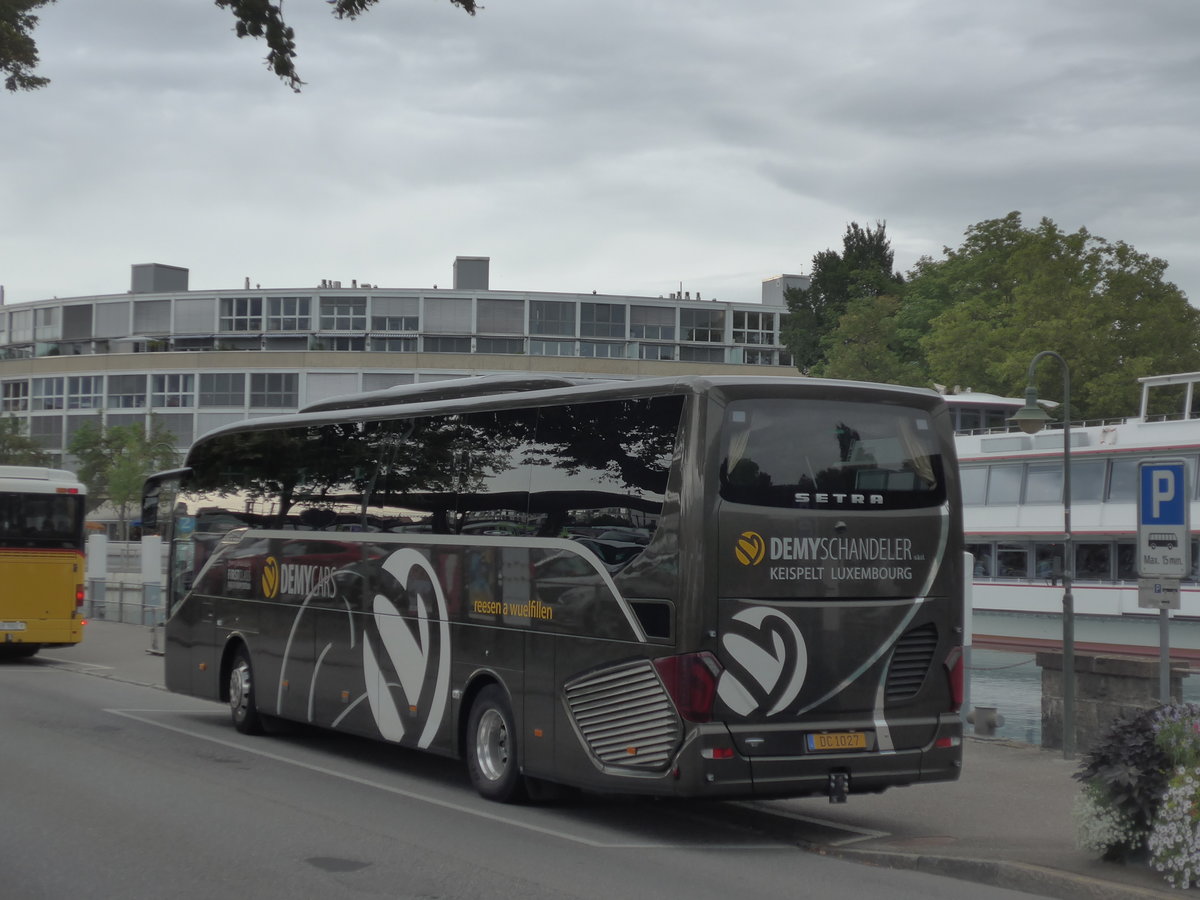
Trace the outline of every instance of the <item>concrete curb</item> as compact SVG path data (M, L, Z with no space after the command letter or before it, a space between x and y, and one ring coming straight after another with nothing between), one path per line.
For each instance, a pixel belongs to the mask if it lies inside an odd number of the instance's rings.
M878 867L909 870L959 879L1064 900L1129 900L1135 898L1162 900L1179 897L1180 893L1165 887L1160 890L1099 879L1091 876L1020 862L885 851L816 847L808 848L818 854Z

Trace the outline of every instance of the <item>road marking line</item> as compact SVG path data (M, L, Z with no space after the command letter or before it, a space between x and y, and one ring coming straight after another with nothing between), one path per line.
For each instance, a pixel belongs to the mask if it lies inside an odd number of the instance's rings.
M249 747L244 744L203 734L193 730L161 722L137 713L159 713L176 714L177 710L155 709L105 709L106 712L151 726L311 771L442 808L509 826L514 826L549 837L559 838L596 849L672 850L796 850L796 846L785 843L761 844L682 844L651 842L635 842L623 843L600 841L513 819L457 803L402 789L326 767L293 759L274 753Z

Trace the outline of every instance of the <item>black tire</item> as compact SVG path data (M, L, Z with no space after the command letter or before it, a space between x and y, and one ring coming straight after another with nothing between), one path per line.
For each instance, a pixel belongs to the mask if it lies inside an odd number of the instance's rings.
M232 722L237 731L250 735L264 734L264 722L257 709L254 673L249 653L244 647L240 647L235 653L230 666L228 686L229 700Z
M467 735L467 768L472 783L480 795L487 799L503 803L519 802L525 798L525 781L519 770L517 735L511 710L505 692L498 685L489 685L480 692L472 705L468 720Z
M41 645L37 643L4 643L0 645L0 658L9 659L23 659L35 656L41 650Z

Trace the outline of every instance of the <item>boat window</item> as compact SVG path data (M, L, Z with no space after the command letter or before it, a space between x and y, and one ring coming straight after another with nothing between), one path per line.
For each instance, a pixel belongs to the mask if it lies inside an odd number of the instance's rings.
M1045 503L1060 503L1062 499L1062 463L1033 463L1028 466L1026 477L1025 502L1030 504Z
M1010 505L1019 503L1020 499L1023 465L1002 465L992 467L988 481L987 498L987 505Z
M1088 503L1101 503L1104 493L1104 481L1106 470L1106 463L1102 460L1092 460L1083 462L1072 462L1071 471L1071 496L1073 504Z
M1108 543L1080 543L1075 546L1075 579L1080 580L1107 581L1112 580L1111 564L1112 554L1112 545Z
M1107 498L1108 502L1120 502L1131 503L1136 501L1138 486L1137 480L1138 460L1134 458L1113 459L1108 494Z
M984 505L986 498L988 468L983 466L975 467L964 467L960 473L960 481L963 503L967 505Z
M1023 578L1027 576L1028 570L1028 550L1027 545L1019 543L1001 543L997 545L996 558L996 575L1005 578Z
M1138 581L1137 566L1137 549L1135 543L1121 542L1117 544L1116 551L1117 579L1121 581Z
M1035 578L1054 584L1058 582L1062 575L1063 545L1059 543L1034 543L1035 569Z
M974 566L973 571L974 577L992 577L994 573L993 556L993 546L989 544L968 544L965 549L974 556Z

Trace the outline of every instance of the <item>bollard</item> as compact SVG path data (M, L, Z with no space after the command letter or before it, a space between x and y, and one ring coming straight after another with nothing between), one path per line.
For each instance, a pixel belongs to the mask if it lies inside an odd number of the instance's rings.
M1003 715L999 713L997 707L977 706L967 717L967 721L974 725L974 732L976 736L985 737L995 737L996 729L1004 725L1005 721Z

